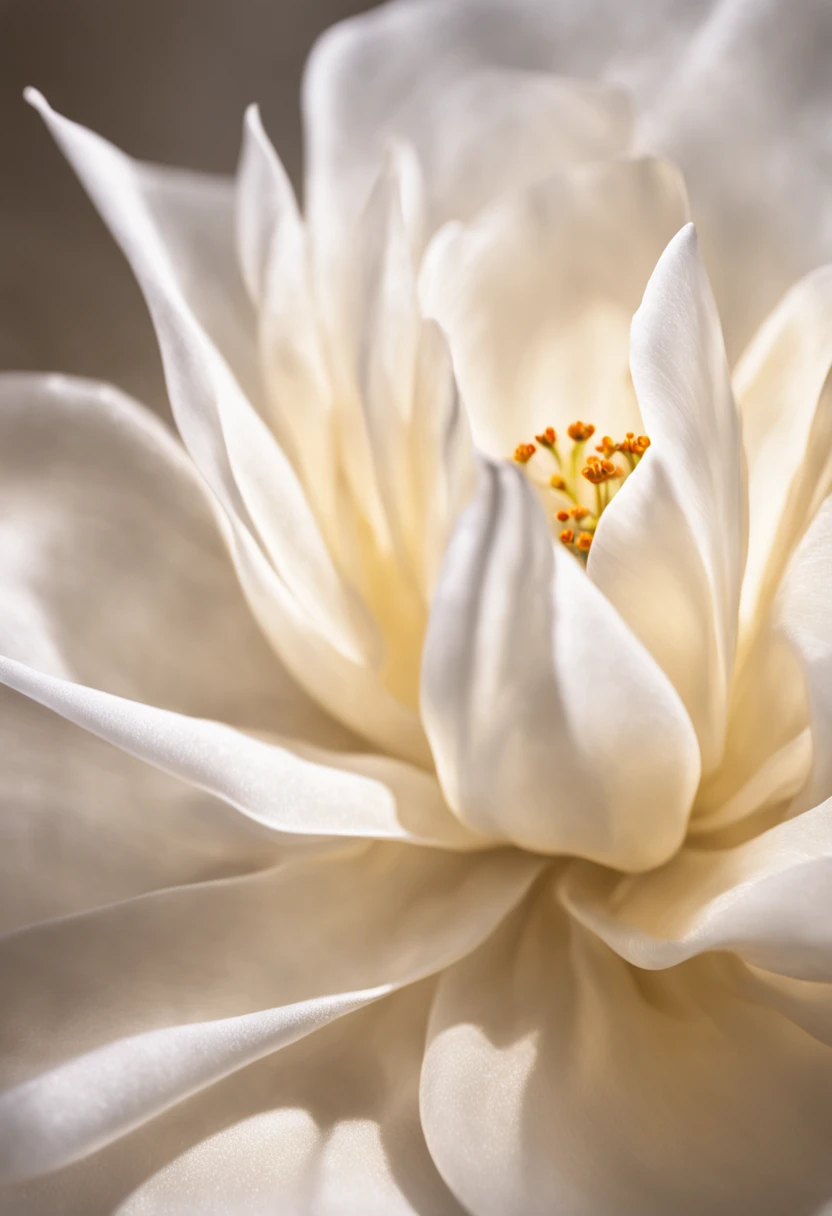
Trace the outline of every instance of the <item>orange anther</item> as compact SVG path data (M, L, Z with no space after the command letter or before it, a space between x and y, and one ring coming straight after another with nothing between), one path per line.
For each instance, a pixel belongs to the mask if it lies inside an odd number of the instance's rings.
M536 448L534 444L526 443L521 443L516 448L514 454L514 460L519 463L523 464L527 463L536 452Z
M570 512L567 510L561 510L557 512L556 518L560 521L564 522L568 520L570 516Z
M576 545L578 549L585 552L590 549L593 541L593 538L591 534L587 532L582 532L577 539Z
M562 543L567 545L573 542L574 532L570 529L565 529L559 533L559 538Z
M589 513L588 509L579 505L575 505L569 511L568 515L577 520L581 520L586 517Z
M557 436L555 430L550 426L545 428L543 432L535 435L536 440L543 446L551 448L555 444Z
M584 423L579 420L569 425L568 430L568 434L571 439L576 442L585 442L594 434L595 428L593 424L589 423Z
M606 457L611 456L619 447L609 435L605 435L599 445L596 445L595 450L602 453Z
M552 489L561 491L566 488L566 483L563 477L556 475L552 475L549 482Z

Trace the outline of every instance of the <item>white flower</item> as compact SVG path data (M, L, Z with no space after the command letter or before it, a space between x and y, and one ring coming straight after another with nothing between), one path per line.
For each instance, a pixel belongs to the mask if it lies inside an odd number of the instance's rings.
M832 1193L832 388L832 234L824 192L830 177L827 9L813 3L574 5L400 1L332 30L315 50L305 83L309 175L305 218L254 110L248 114L237 184L137 163L32 97L131 263L153 314L181 445L117 389L63 377L7 374L0 381L0 677L4 682L3 1092L0 1098L2 1209L16 1213L362 1214L811 1216ZM716 290L715 302L689 215L693 212Z

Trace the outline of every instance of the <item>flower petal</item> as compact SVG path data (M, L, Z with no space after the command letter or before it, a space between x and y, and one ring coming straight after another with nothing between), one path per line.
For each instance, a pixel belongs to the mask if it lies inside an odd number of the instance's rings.
M402 137L414 146L426 173L428 232L450 218L468 218L485 203L548 175L554 169L573 160L604 159L625 150L630 138L631 116L627 98L613 85L554 77L545 72L521 69L547 66L535 38L534 14L479 6L391 3L333 26L316 44L306 70L303 100L308 163L307 180L310 219L325 266L336 256L368 196L381 149L390 137Z
M4 1093L1 1111L4 1180L43 1172L84 1156L235 1069L363 1003L440 970L477 946L522 897L541 867L540 860L500 851L469 859L380 844L317 857L238 878L165 891L86 914L35 926L0 941L0 968L4 976Z
M301 735L327 746L350 746L350 737L299 689L268 648L250 614L218 534L204 485L178 442L154 416L113 387L68 377L18 373L0 377L0 653L54 674L188 713L220 717L234 724Z
M449 336L459 384L478 446L495 458L509 457L518 443L548 425L564 427L578 417L589 418L603 434L639 430L639 411L627 371L630 321L662 249L687 218L684 185L674 168L652 159L623 159L564 171L487 209L466 229L439 233L426 257L421 286L425 311L436 317Z
M633 321L631 367L644 425L653 443L632 476L628 478L602 517L589 558L588 573L664 669L678 691L697 730L704 774L716 767L724 747L747 528L744 471L739 419L732 393L718 316L699 253L694 229L690 224L671 241L649 282L643 302Z
M710 955L657 974L638 972L558 910L551 883L477 951L441 977L430 1024L421 1091L422 1119L428 1146L442 1176L472 1216L541 1216L556 1210L583 1216L614 1212L618 1216L709 1216L813 1214L832 1186L827 1129L832 1118L832 1051L779 1013L754 999L735 961Z
M628 879L581 864L565 875L561 894L569 911L632 964L651 969L670 967L707 950L731 950L755 966L800 979L832 981L832 802L828 802L776 826L743 844L727 850L685 848L678 856L650 874Z
M544 516L525 477L514 465L483 462L478 496L461 517L450 544L433 603L423 657L422 712L442 784L451 805L466 824L534 850L549 853L573 853L630 871L648 868L666 859L680 845L699 774L699 758L691 725L673 687L569 553L552 542Z
M328 752L283 740L278 744L252 737L219 722L189 717L52 677L0 656L0 681L138 758L221 799L275 832L282 843L305 845L311 836L401 839L440 847L475 848L488 842L463 830L447 809L434 777L393 759Z
M749 546L740 610L744 625L768 607L790 554L820 502L832 488L832 386L825 386L832 363L832 267L825 267L807 276L789 291L757 335L735 370L734 389L743 421L743 437L749 472Z
M350 659L377 657L377 645L371 623L333 566L294 470L245 394L190 301L201 285L183 270L177 240L181 233L182 183L178 176L132 161L101 138L56 114L37 93L29 96L74 167L131 264L146 297L159 337L173 413L187 447L222 507L258 533L278 572L302 607L310 623ZM211 186L185 177L188 197L200 198ZM234 238L229 211L228 241Z
M827 497L798 549L783 581L774 608L776 627L790 643L802 669L808 700L813 756L811 773L805 787L797 799L793 811L802 810L832 796L832 754L829 743L832 726L832 497Z
M198 1211L203 1216L240 1212L255 1216L315 1211L316 1216L362 1216L371 1211L390 1216L461 1216L461 1210L440 1180L425 1145L419 1121L418 1086L427 1015L435 984L427 980L334 1021L330 1025L199 1093L88 1159L46 1177L5 1192L18 1216L40 1216L47 1211L69 1216L87 1216L94 1211L118 1211L120 1216L157 1212L178 1216Z
M167 886L241 873L274 862L279 850L266 829L207 794L131 758L24 697L5 689L0 690L0 814L3 846L0 852L0 933L32 922L74 913Z

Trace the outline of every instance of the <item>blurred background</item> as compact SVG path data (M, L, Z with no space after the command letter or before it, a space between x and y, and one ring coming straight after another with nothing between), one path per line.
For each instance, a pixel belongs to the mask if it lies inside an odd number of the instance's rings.
M238 155L243 112L248 102L259 101L267 128L294 182L299 183L301 163L299 92L303 64L316 35L335 21L372 6L367 0L0 0L0 369L56 370L114 381L164 415L168 415L159 356L143 302L127 266L34 111L21 100L24 86L35 85L57 109L106 136L136 157L211 171L232 172Z

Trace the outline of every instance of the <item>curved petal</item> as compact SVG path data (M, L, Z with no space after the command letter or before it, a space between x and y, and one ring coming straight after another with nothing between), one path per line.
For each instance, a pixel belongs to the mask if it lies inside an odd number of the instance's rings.
M315 835L406 840L426 845L464 849L480 847L489 842L466 831L448 811L434 777L390 758L327 752L285 740L279 744L251 737L219 722L185 716L49 676L0 656L0 681L132 755L219 798L275 832L281 843L304 845Z
M421 1089L422 1120L429 1149L444 1179L473 1216L539 1216L559 1210L575 1216L649 1216L754 1213L760 1216L812 1216L832 1186L827 1129L832 1113L832 1051L779 1013L754 1000L729 959L707 956L660 973L638 972L559 910L551 883L477 951L441 977L431 1018Z
M21 925L73 913L163 887L244 872L273 863L279 850L267 830L209 795L137 761L22 696L0 689L0 813L2 840L0 855L0 932L7 932Z
M689 712L699 739L704 774L716 767L724 747L747 529L744 469L739 419L732 393L717 311L701 260L694 230L690 224L671 241L651 278L632 328L631 367L644 425L653 442L633 475L629 477L602 516L589 558L588 572L667 673Z
M516 466L483 462L478 496L461 517L450 544L433 603L423 657L422 712L442 784L451 805L466 824L540 852L578 854L627 870L642 870L665 861L681 844L699 773L699 757L691 725L673 687L571 556L551 539L545 519L527 480Z
M326 855L238 878L170 890L18 932L0 941L0 965L4 980L2 1142L17 1149L3 1158L5 1180L51 1169L84 1156L235 1069L359 1005L442 969L478 945L525 893L543 863L518 853L493 853L466 859L383 845Z
M332 27L316 44L305 72L303 100L307 154L307 194L310 218L324 266L336 258L370 190L381 149L391 136L412 142L425 170L429 232L451 217L466 219L487 202L544 177L565 162L607 158L625 150L631 133L631 111L622 90L600 83L559 78L532 68L547 66L528 9L519 21L517 11L481 5L391 3Z
M668 968L707 950L731 950L755 966L800 979L832 981L832 800L772 828L744 844L725 850L699 850L688 847L657 871L630 879L578 864L563 877L562 898L569 911L632 964L651 969Z
M826 384L832 363L832 267L825 267L807 276L789 291L755 337L737 367L732 381L743 423L743 439L748 461L749 489L749 547L740 608L743 624L751 624L754 615L767 609L789 555L809 521L814 509L832 488L832 387Z
M46 1178L5 1192L18 1216L40 1216L47 1211L76 1216L105 1211L134 1216L153 1211L182 1216L198 1211L203 1216L222 1216L233 1211L255 1216L315 1211L316 1216L365 1216L369 1211L391 1216L461 1216L462 1212L441 1181L427 1151L419 1122L418 1085L427 1016L434 985L428 980L334 1021L328 1026L196 1095L95 1155Z
M265 644L243 598L217 531L203 484L180 445L154 416L113 387L67 377L19 373L0 375L0 653L58 675L187 713L220 717L235 724L307 736L325 746L350 746L350 736L322 712L296 685Z
M565 427L577 417L590 418L602 432L615 434L640 427L638 407L627 372L630 322L662 249L687 218L684 184L674 168L652 159L625 159L563 171L485 210L468 228L440 232L426 257L421 284L424 307L447 331L461 391L477 445L494 458L508 457L519 443L547 425Z
M714 283L731 361L735 360L769 310L797 278L832 259L832 230L826 204L832 160L827 121L832 95L825 54L832 32L830 12L823 0L769 0L758 5L737 0L649 0L635 5L610 0L586 0L578 8L568 0L480 0L476 3L450 3L446 0L397 0L329 31L313 55L306 84L306 112L312 171L320 178L321 212L327 186L349 196L362 182L380 124L394 123L400 111L418 125L420 100L442 147L444 131L432 116L462 72L488 64L568 74L627 89L634 98L636 146L667 157L682 168Z
M832 497L828 497L810 526L784 578L774 608L775 626L788 640L801 666L807 692L813 755L811 774L793 809L802 810L832 796L832 755L829 744L832 727Z
M248 399L191 302L201 285L192 262L181 263L178 239L188 224L170 222L183 212L182 192L198 199L213 187L207 183L134 162L98 136L56 114L37 93L28 94L66 154L130 262L145 295L157 330L173 412L187 448L223 508L258 534L277 571L303 609L310 624L349 659L377 659L378 644L369 618L334 567L293 468ZM233 242L233 220L229 209L228 242Z

